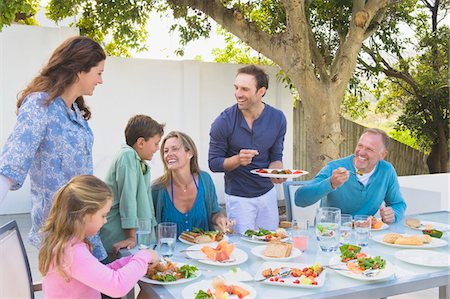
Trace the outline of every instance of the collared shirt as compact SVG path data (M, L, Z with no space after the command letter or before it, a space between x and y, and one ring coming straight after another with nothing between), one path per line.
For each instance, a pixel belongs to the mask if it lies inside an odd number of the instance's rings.
M253 123L251 130L236 103L222 112L213 123L210 131L209 164L211 171L216 172L225 172L225 192L230 195L245 197L257 197L268 192L274 186L270 178L263 178L257 175L250 173L251 170L261 168L267 168L271 162L278 161L282 161L283 144L286 131L286 119L283 112L265 103L264 111ZM253 149L258 150L259 154L253 158L251 163L246 166L241 166L231 171L225 171L223 165L226 158L236 155L242 149Z
M39 248L40 240L38 233L48 214L52 204L54 195L58 189L69 181L74 176L93 173L92 149L93 143L93 134L87 122L83 117L76 103L72 106L73 110L67 107L63 99L59 97L49 104L44 104L48 93L38 92L27 96L19 109L17 120L13 131L7 140L0 155L0 174L9 178L14 182L11 189L16 190L22 186L27 174L30 174L32 208L31 213L32 226L29 236L29 242ZM94 255L101 260L107 257L99 237L96 236L90 239L94 247Z

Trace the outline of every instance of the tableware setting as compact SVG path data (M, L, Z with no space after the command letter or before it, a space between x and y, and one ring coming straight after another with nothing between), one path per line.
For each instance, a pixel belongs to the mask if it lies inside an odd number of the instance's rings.
M406 250L400 250L395 253L395 257L400 260L404 262L416 265L428 267L450 267L450 255L445 253L428 250L419 250L408 249Z
M323 286L326 278L326 271L319 264L311 265L301 263L269 262L264 262L258 269L254 278L257 281L266 284L284 287L309 288L319 288Z
M307 220L301 219L303 220L293 220L293 222L291 232L291 237L293 245L295 248L301 250L302 252L306 251L307 247L308 247L309 235L308 231L309 225L309 221Z
M341 211L339 208L329 207L322 207L317 209L315 219L316 224L315 228L315 232L318 243L320 248L322 252L333 252L337 250L339 245L340 237Z
M169 257L173 255L175 247L177 231L177 227L176 223L168 222L162 222L158 224L158 250L160 255L164 257Z
M260 245L262 246L257 246L252 248L251 251L252 254L258 257L268 261L288 261L297 257L301 256L302 252L302 251L294 247L291 250L288 256L279 257L275 257L267 256L264 253L267 247L266 245Z
M279 169L278 169L254 169L250 171L253 174L258 175L262 177L275 178L287 178L285 179L295 178L308 174L309 172L302 170Z
M214 293L217 298L221 298L236 299L240 298L247 299L251 299L256 298L257 293L255 289L251 286L247 284L242 282L238 282L226 283L224 289L230 291L232 290L239 294L231 294L227 292L229 294L224 297L223 293L217 294L218 291L216 286L214 280L204 280L192 284L188 286L183 289L181 294L183 299L195 299L199 292L208 293L208 290L211 294ZM241 295L248 293L247 295L243 296Z
M383 269L375 270L370 270L365 272L363 271L357 272L352 270L348 268L348 264L341 261L341 257L338 255L332 257L329 261L329 265L323 267L328 267L332 269L337 273L343 276L354 279L364 281L372 281L383 280L391 278L395 273L395 267L390 262L386 261Z
M139 219L138 222L138 228L136 232L136 246L138 246L138 248L150 248L152 239L152 221L149 219Z
M267 230L262 228L260 228L260 229L256 231L252 230L246 230L242 236L241 234L241 239L248 242L258 244L266 244L271 241L277 240L278 241L285 242L289 241L289 237L285 229L283 228L279 228L274 231Z
M431 221L427 221L416 219L406 219L405 224L408 227L414 230L435 229L441 231L450 231L450 225L443 223L435 222Z
M241 264L248 260L248 254L244 251L238 248L234 248L234 244L230 244L224 246L225 249L219 247L220 243L227 241L222 241L214 247L209 245L199 244L193 245L184 250L187 256L187 257L202 263L215 266L232 266ZM231 245L233 247L231 250Z
M350 214L341 214L340 238L340 244L347 244L351 242L353 233L353 216Z
M354 220L354 224L356 243L360 246L367 246L370 238L370 234L372 223L372 217L367 215L355 215Z
M448 242L445 240L431 237L431 241L428 243L420 243L422 244L417 243L417 245L409 244L401 244L391 243L386 241L387 236L394 234L395 236L395 232L390 234L380 235L371 237L373 238L371 239L376 242L387 246L406 249L404 248L419 249L417 248L424 249L431 249L436 248L443 247L448 245ZM410 235L404 234L403 237L409 238L413 236L413 235ZM422 235L414 235L416 236L424 236Z

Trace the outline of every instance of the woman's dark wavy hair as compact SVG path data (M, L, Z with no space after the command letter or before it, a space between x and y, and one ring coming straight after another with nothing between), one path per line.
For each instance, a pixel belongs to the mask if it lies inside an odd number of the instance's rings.
M64 92L64 90L76 81L78 72L89 72L91 68L96 66L102 61L106 59L106 55L102 47L96 42L88 37L80 36L76 36L66 39L53 53L48 62L34 79L30 82L26 88L19 93L16 106L18 110L26 97L33 92L48 92L48 97L45 104L49 104ZM91 113L89 107L84 103L83 95L75 100L83 115L86 120L90 119Z

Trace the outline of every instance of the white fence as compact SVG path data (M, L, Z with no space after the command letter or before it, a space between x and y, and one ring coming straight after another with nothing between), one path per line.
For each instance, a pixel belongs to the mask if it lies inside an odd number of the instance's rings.
M123 132L127 121L133 114L146 114L161 122L167 123L165 131L178 130L185 132L193 138L198 148L200 157L199 161L201 169L209 171L207 161L210 125L223 109L235 103L233 82L238 65L209 63L194 61L173 61L108 57L105 65L104 84L97 87L93 96L86 100L93 114L90 124L94 132L95 139L94 148L94 173L103 179L112 158L124 141ZM0 31L0 147L3 145L14 126L16 118L15 111L16 95L29 81L46 61L56 46L69 36L78 34L71 28L51 28L32 26L13 25ZM269 89L264 99L268 103L284 111L288 122L288 128L285 142L284 163L288 168L292 163L292 96L282 83L277 82L275 74L276 69L267 69L271 79ZM30 211L29 184L20 190L9 193L4 203L0 205L0 214L24 213ZM162 166L159 154L156 154L152 162L152 179L162 174ZM223 199L223 174L213 174L219 198Z

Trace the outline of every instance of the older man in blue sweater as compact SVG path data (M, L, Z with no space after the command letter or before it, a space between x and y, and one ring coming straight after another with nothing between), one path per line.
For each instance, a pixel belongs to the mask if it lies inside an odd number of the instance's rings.
M381 130L371 128L365 130L361 136L355 149L355 153L347 157L329 162L308 185L298 189L295 194L295 202L297 206L306 207L322 199L321 206L339 207L343 213L355 215L375 215L379 209L383 222L389 224L395 222L402 218L406 208L406 204L400 192L396 172L392 164L384 160L387 154L387 146L388 138L385 132Z

